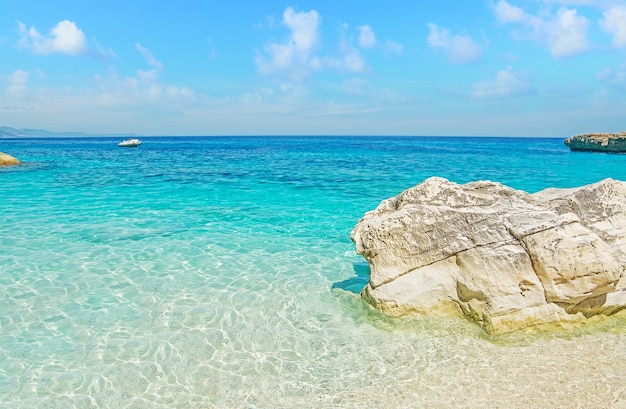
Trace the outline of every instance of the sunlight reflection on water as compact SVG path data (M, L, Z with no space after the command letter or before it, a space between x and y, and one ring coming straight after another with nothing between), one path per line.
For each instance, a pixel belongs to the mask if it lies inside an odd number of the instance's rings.
M356 255L348 234L358 219L382 200L436 174L460 182L487 178L532 192L549 186L573 186L609 176L626 180L626 156L571 154L556 140L381 138L145 138L142 146L134 150L118 150L115 140L8 140L6 150L32 164L0 174L2 185L0 247L0 408L125 408L428 407L587 408L626 407L626 319L617 316L590 327L551 334L520 334L490 339L474 325L455 319L390 319L370 309L357 294L367 282L368 266Z

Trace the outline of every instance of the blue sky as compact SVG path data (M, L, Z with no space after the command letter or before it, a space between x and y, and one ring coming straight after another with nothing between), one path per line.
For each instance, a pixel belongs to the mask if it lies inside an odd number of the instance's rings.
M97 133L133 133L143 135L408 135L567 136L590 131L618 132L626 129L626 0L440 0L436 2L363 0L357 1L190 1L28 1L0 0L0 126Z

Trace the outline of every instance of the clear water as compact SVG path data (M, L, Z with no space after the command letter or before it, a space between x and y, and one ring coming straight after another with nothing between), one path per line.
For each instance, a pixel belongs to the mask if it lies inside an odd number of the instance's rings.
M589 328L548 335L519 334L508 338L489 338L464 320L389 319L369 309L357 294L367 282L367 266L355 252L348 234L361 216L384 199L435 175L461 183L485 178L532 192L548 187L573 187L610 177L626 181L626 156L570 152L560 139L312 137L144 138L141 148L118 148L114 139L0 139L0 149L26 162L20 166L0 169L0 408L431 408L626 407L626 319L614 316Z

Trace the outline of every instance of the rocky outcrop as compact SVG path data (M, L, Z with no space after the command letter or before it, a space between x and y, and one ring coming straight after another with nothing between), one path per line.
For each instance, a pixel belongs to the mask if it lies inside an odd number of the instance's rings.
M395 316L413 313L430 315L457 314L469 318L489 333L496 334L549 324L583 321L593 315L614 313L626 308L626 277L623 270L626 257L626 183L609 179L595 184L573 189L551 189L531 194L488 181L482 181L459 185L441 178L431 178L393 198L384 201L374 210L365 214L350 234L357 251L369 262L371 273L369 283L362 292L362 297L378 309Z
M5 166L18 164L20 163L18 159L10 155L0 152L0 166Z
M622 132L620 133L592 133L576 135L565 140L564 142L572 151L584 151L607 152L615 153L626 152L626 132Z

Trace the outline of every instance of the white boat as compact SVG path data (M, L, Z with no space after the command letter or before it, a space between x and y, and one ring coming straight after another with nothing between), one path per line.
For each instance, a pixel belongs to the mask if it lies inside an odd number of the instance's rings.
M129 138L131 139L127 139L119 143L118 144L119 147L139 147L137 146L141 145L141 140L134 138Z

